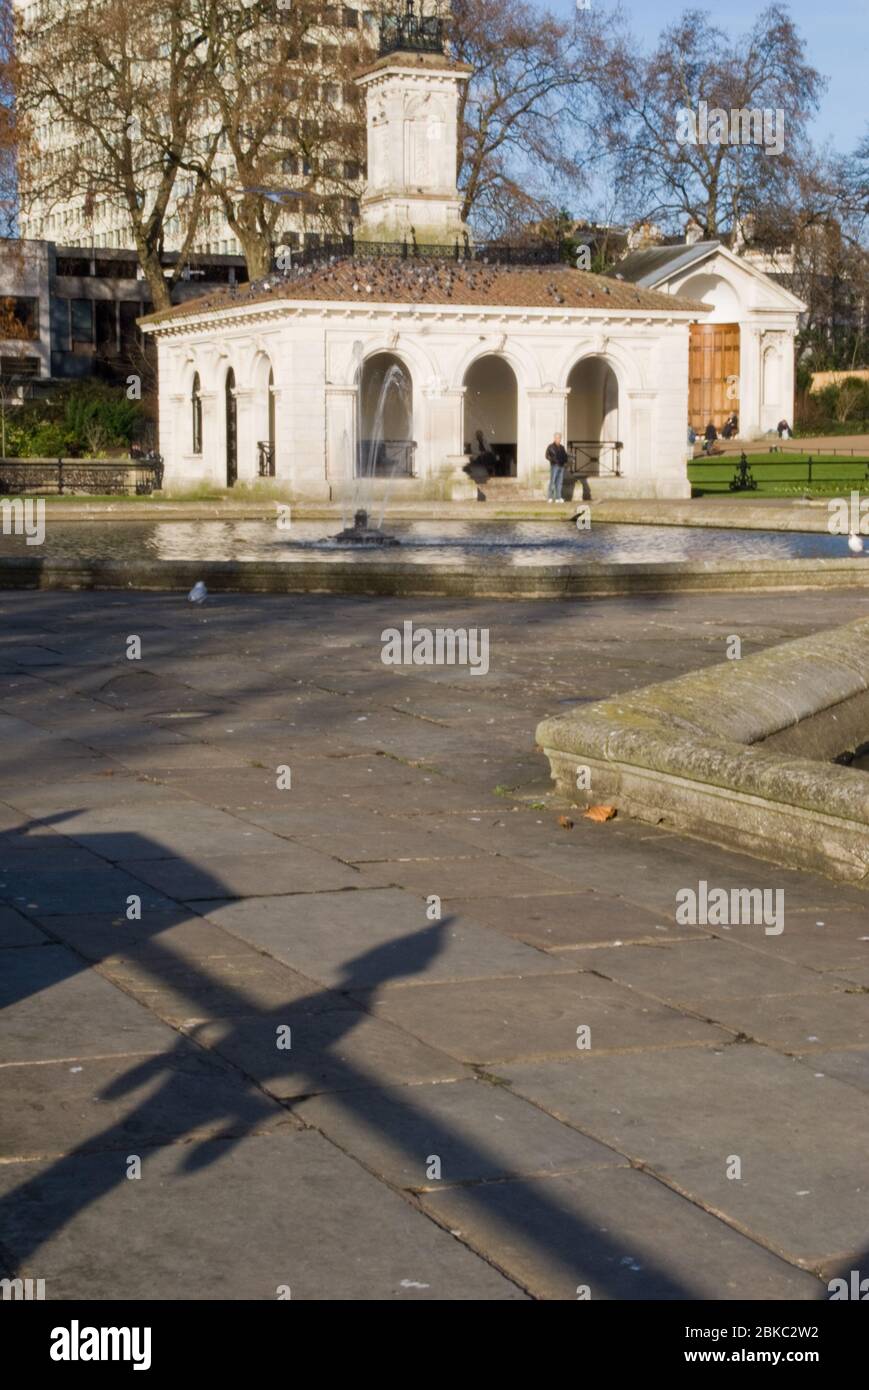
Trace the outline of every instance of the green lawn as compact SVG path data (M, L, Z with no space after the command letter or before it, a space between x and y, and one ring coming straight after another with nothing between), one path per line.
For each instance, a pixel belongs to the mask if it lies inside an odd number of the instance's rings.
M782 453L773 455L766 452L746 454L757 488L751 491L730 492L729 485L737 470L739 455L735 454L709 460L697 459L688 465L688 473L694 496L722 494L738 497L779 496L800 496L806 493L822 496L834 496L869 483L869 457L852 458L846 455L833 456L827 455L812 456L810 481L808 454Z

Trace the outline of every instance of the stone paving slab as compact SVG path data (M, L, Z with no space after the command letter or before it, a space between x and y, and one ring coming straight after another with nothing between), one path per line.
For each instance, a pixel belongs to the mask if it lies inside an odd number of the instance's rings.
M477 1079L453 1083L373 1092L349 1100L341 1094L305 1100L293 1110L306 1123L312 1125L395 1186L418 1191L437 1191L443 1186L516 1177L564 1173L594 1165L626 1165L623 1157L562 1125L501 1087ZM430 1175L432 1158L439 1160L440 1176L434 1180Z
M463 1061L493 1067L501 1074L503 1065L519 1057L571 1057L582 1067L590 1054L577 1048L577 1029L589 1027L594 1051L627 1051L707 1044L729 1039L725 1030L687 1016L588 973L567 974L418 986L412 989L384 991L378 998L359 992L357 996L379 1017L384 1017Z
M824 972L847 973L844 967L851 965L858 967L869 963L869 913L864 903L856 904L840 901L837 894L824 906L811 909L787 910L785 917L785 930L779 938L759 937L750 941L751 948L763 954L785 959L808 968Z
M532 895L512 898L449 898L450 910L471 915L481 924L550 951L569 951L577 948L611 946L621 943L699 938L704 935L700 930L663 925L656 915L616 897L608 897L592 891L563 894Z
M90 1154L52 1164L0 1165L0 1195L15 1199L3 1204L4 1244L14 1259L38 1243L24 1263L33 1276L46 1279L46 1299L276 1300L280 1286L289 1286L292 1300L509 1300L525 1297L520 1289L314 1132L250 1136L244 1143L204 1141L193 1146L157 1148L146 1155L140 1181L126 1180L121 1154Z
M239 898L315 892L357 887L360 879L358 872L326 854L285 841L278 853L264 853L251 856L241 853L210 857L198 856L195 861L185 858L121 861L121 867L126 868L139 879L178 901Z
M817 1299L827 1292L817 1278L795 1269L643 1173L623 1168L606 1168L554 1178L450 1188L422 1197L424 1207L540 1298L575 1300L580 1289L592 1300Z
M696 1000L686 1006L729 1029L782 1051L793 1053L822 1051L851 1044L856 1045L869 1044L869 1001L865 992L852 987L852 992L794 994L759 998L724 999L718 998Z
M842 1081L869 1096L869 1048L854 1047L847 1050L837 1051L824 1050L823 1055L819 1056L814 1053L804 1054L799 1058L812 1072L813 1076L819 1079L819 1075Z
M739 1044L716 1050L706 1048L628 1057L589 1057L583 1067L510 1064L509 1081L516 1092L652 1170L779 1253L812 1269L860 1253L869 1242L869 1217L865 1188L865 1155L869 1137L869 1109L858 1091L823 1074L823 1056L804 1064L752 1044ZM741 1159L742 1178L728 1180L726 1172L731 1155Z
M525 896L569 892L571 885L527 862L517 863L498 855L486 855L473 859L441 860L430 863L399 863L390 865L393 881L408 889L425 895L436 894L446 901L456 898L464 899Z
M28 862L26 867L0 869L0 897L12 905L20 907L34 915L58 915L65 911L79 913L90 908L98 912L109 912L124 909L130 896L135 895L140 898L143 913L170 910L174 905L172 899L128 873L97 861L99 868L88 865L83 867L49 868Z
M424 898L400 889L375 889L354 893L332 893L252 899L234 903L191 903L192 907L218 925L322 984L347 990L415 984L422 980L450 980L493 976L555 973L570 968L556 959L446 912L441 922L428 922Z
M605 976L671 1004L680 1005L694 1012L713 1001L748 1001L752 1007L760 1000L762 1009L775 1005L774 996L808 994L833 995L837 982L828 975L775 959L771 951L765 955L746 950L738 942L711 938L673 943L638 944L614 949L605 948L594 952L594 969ZM829 1003L833 1013L842 1003L838 995ZM761 933L762 927L741 929Z
M342 1001L294 971L262 954L252 952L244 955L229 955L194 961L176 960L169 953L165 959L152 954L139 959L109 959L101 963L100 970L104 977L146 1006L151 1012L175 1026L189 1022L239 1017L255 1012L264 1017L276 1016L272 1021L272 1036L283 1019L281 1012L292 1006L300 1013L339 1006Z
M60 945L42 945L5 952L0 977L0 1007L3 1011L3 1040L0 1058L5 1062L31 1062L58 1059L126 1055L147 1050L162 1051L172 1042L171 1031L143 1007L92 972L79 957Z
M143 959L153 953L162 958L170 951L177 960L199 960L236 953L245 953L251 948L180 906L164 912L149 912L142 919L127 919L126 912L49 915L34 915L47 933L68 945L88 961Z
M5 1118L0 1137L0 1162L62 1155L70 1151L87 1152L122 1150L125 1154L164 1143L235 1134L240 1136L298 1126L289 1113L264 1097L215 1056L209 1056L182 1041L167 1052L62 1062L0 1066L0 1105Z
M280 1006L270 1013L186 1026L199 1045L209 1048L239 1068L271 1096L283 1100L332 1092L368 1091L386 1085L418 1085L457 1081L467 1075L467 1069L455 1059L399 1029L325 992ZM277 1049L277 1033L285 1028L280 1037L292 1045L287 1049Z
M168 799L155 798L155 805L149 797L140 802L133 798L125 804L104 805L98 808L67 811L62 824L63 834L110 861L176 858L183 855L194 859L203 855L279 853L284 845L280 838L236 818L223 811L188 800L180 801L175 793ZM76 788L66 787L66 796L74 799ZM151 789L147 783L136 783L147 791Z
M4 905L0 905L0 948L24 946L34 946L45 944L48 939L42 931L13 909Z
M293 834L294 839L348 863L363 864L388 862L397 863L408 860L434 860L464 857L474 858L486 852L478 846L464 842L458 833L454 836L424 827L417 828L413 820L390 819L384 816L366 816L360 825L357 812L349 818L348 828Z

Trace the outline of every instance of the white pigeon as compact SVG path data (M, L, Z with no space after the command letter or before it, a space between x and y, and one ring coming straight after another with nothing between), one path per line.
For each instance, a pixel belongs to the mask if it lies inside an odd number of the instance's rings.
M862 536L856 532L852 532L848 538L848 546L851 551L855 553L862 553L864 550L864 541Z
M204 582L198 581L190 592L188 596L189 601L196 603L203 603L207 596L208 591Z

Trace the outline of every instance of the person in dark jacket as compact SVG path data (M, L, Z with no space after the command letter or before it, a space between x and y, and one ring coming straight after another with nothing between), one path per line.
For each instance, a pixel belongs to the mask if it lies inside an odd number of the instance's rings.
M546 449L546 458L550 465L550 480L547 498L548 503L563 503L562 491L565 467L569 460L569 456L562 443L562 437L560 433L556 433L551 444Z
M714 424L710 421L707 425L704 435L703 451L708 455L711 451L714 444L717 440L718 434Z

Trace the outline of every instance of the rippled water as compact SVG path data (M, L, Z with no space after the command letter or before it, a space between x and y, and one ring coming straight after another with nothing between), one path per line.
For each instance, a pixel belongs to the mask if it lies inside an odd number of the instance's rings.
M819 557L849 558L847 539L823 533L793 533L678 527L600 524L581 532L571 523L569 513L561 520L549 522L404 522L385 527L403 542L401 549L367 550L336 545L328 536L341 528L336 521L300 522L285 530L268 521L53 522L48 511L44 545L28 547L23 537L0 535L0 553L82 560L112 559L277 561L322 560L359 564L391 562L428 566L441 565L557 566L590 561L622 564L650 562L685 562Z

